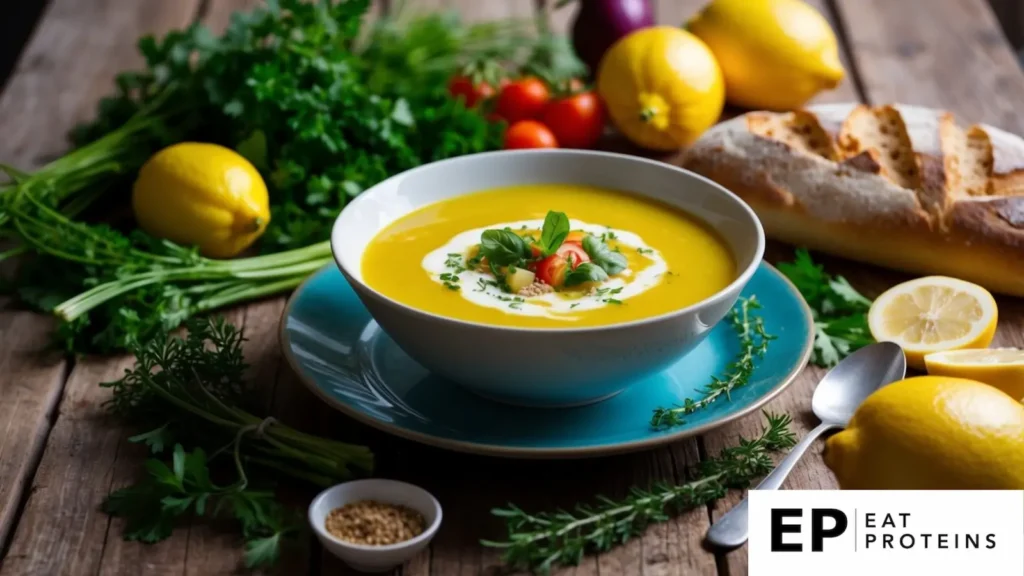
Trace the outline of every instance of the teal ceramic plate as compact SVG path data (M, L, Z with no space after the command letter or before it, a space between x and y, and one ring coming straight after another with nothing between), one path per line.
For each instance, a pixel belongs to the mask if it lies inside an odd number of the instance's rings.
M698 390L722 371L739 350L738 338L729 323L721 322L697 348L663 373L641 381L611 399L577 408L521 408L486 400L432 374L409 358L376 324L342 275L333 265L318 272L297 289L286 307L281 324L281 343L285 357L304 383L329 405L361 422L399 436L446 449L497 456L538 458L595 456L644 449L707 431L752 412L780 393L802 369L811 351L813 334L810 311L792 284L771 266L763 262L743 292L745 296L757 295L768 334L777 336L756 368L748 385L687 418L685 424L669 430L653 430L648 422L654 408L675 405L690 397L699 398Z

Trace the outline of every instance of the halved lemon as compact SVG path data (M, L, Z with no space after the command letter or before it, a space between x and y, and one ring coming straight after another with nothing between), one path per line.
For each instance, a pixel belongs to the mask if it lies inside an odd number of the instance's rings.
M1013 348L995 348L991 349L968 349L933 353L925 356L925 363L929 374L934 375L964 378L981 382L995 387L1005 392L1015 399L1020 400L1024 399L1024 350Z
M905 350L908 365L919 370L925 370L924 355L936 352L987 347L993 338L997 323L997 305L991 294L980 286L954 278L939 276L929 276L902 283L886 291L873 302L868 315L869 328L875 340L896 342Z

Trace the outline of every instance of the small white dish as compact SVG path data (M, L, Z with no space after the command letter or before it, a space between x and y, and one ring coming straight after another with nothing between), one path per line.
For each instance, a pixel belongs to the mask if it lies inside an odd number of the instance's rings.
M383 479L365 479L339 484L325 490L315 497L309 507L308 519L321 544L329 551L354 569L365 572L383 572L405 563L427 546L439 528L442 518L442 510L438 501L426 490L408 483ZM331 511L352 502L370 500L404 506L422 514L426 525L424 532L409 540L389 545L377 546L359 545L336 538L326 530L325 521Z

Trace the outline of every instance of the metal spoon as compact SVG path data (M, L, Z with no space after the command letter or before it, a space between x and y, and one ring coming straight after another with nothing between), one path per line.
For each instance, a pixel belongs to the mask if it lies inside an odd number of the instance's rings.
M830 430L845 428L860 404L875 390L905 377L906 363L902 349L894 343L885 342L870 345L860 349L836 365L821 381L816 388L812 400L812 412L821 420L821 424L812 430L797 444L776 469L763 479L755 490L778 490L804 453L820 435ZM724 515L707 531L706 539L709 543L722 547L732 548L742 545L748 538L748 501L745 497L742 502Z

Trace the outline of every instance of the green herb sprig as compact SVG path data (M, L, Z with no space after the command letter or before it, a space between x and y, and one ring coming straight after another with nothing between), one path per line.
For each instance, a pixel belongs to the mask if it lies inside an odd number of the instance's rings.
M220 486L213 483L206 454L200 447L188 453L179 443L173 447L171 467L161 459L148 459L145 464L147 477L135 485L113 492L104 503L104 511L113 516L125 517L126 524L123 536L126 540L153 543L170 537L176 521L193 513L199 517L230 517L239 522L245 543L243 558L247 569L271 565L279 559L283 539L298 530L297 515L275 499L272 490L250 490L244 468L239 460L237 469L238 479L230 485Z
M106 406L112 414L145 430L130 440L145 444L156 457L146 461L147 478L110 495L104 507L110 514L127 517L125 539L153 542L169 537L176 520L194 513L232 516L239 521L246 543L246 563L253 566L274 561L282 538L296 526L270 490L273 480L284 475L324 487L373 470L373 455L367 448L305 434L264 416L249 403L255 396L243 377L247 368L242 354L243 334L222 319L190 319L187 337L159 338L133 348L137 364L118 381L101 384L113 391ZM170 465L161 457L171 445Z
M728 320L734 329L739 339L740 351L720 377L713 377L712 382L699 391L701 397L697 399L687 398L681 405L670 408L659 407L655 409L650 424L654 429L666 429L685 423L684 417L706 407L723 397L729 398L732 391L748 384L757 360L763 357L767 351L768 343L777 337L766 333L762 318L752 312L762 307L754 295L748 298L740 298L737 304L729 313Z
M22 300L56 315L61 321L59 332L68 350L106 352L127 348L170 331L194 314L288 290L331 261L328 241L286 252L233 260L216 260L200 257L196 251L138 234L127 236L105 225L89 225L71 220L42 201L33 190L19 188L7 209L24 244L32 248L37 256L23 264L16 290Z
M643 533L648 524L669 520L670 515L701 506L723 497L728 489L748 486L751 481L769 472L773 464L769 453L791 447L795 444L795 435L790 431L791 417L766 413L767 424L758 438L750 440L741 439L738 444L724 449L717 458L707 460L697 466L694 480L680 485L657 484L647 489L633 488L625 498L617 501L600 495L594 504L579 504L571 511L559 510L551 512L529 513L514 505L492 510L492 514L505 520L508 535L505 541L482 540L483 545L504 550L503 559L510 567L527 569L545 575L553 568L565 565L577 565L585 554L607 550Z
M815 326L813 364L824 367L832 367L852 352L873 342L867 322L867 314L872 302L854 289L844 277L829 275L821 265L815 263L806 249L798 249L792 262L778 264L778 269L793 282L812 310Z

